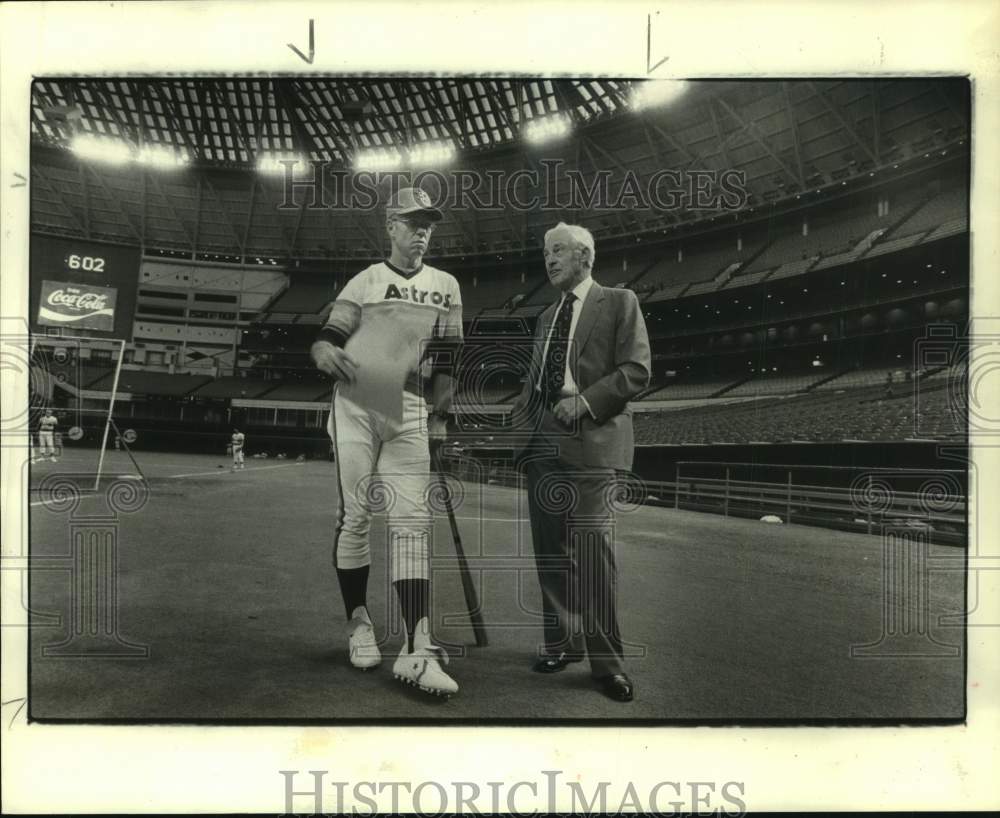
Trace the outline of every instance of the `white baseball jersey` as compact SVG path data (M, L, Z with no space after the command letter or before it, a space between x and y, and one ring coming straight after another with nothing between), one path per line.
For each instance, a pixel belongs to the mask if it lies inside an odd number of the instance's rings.
M57 418L53 414L49 413L44 415L40 418L38 436L39 444L42 456L50 456L55 460L55 436L54 432L58 422Z
M424 395L435 366L453 371L455 354L462 340L462 314L459 284L452 275L426 265L409 274L384 261L366 268L348 282L335 301L319 338L343 346L360 326L377 329L376 336L389 342L381 350L406 364L407 375L401 399L400 421L380 421L337 389L327 427L336 448L339 508L334 540L335 565L343 570L371 564L369 535L372 515L366 489L374 473L390 487L391 505L386 509L391 580L428 579L432 520L426 501L429 472L428 433ZM450 362L443 356L452 353Z
M234 433L231 440L232 446L234 452L241 450L244 444L245 436L243 433Z
M399 355L411 359L410 372L405 389L421 396L433 369L429 353L457 348L462 339L462 310L459 284L451 274L425 264L414 272L408 273L397 268L387 260L370 266L351 279L336 298L322 334L342 346L362 322L378 322L385 325L386 335L395 339Z

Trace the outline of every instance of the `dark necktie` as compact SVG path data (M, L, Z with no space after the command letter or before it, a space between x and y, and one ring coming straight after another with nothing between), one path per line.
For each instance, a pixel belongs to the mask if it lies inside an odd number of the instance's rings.
M544 365L544 378L542 387L546 400L546 404L550 405L559 400L561 391L565 380L565 372L574 302L577 297L571 292L567 292L554 321Z

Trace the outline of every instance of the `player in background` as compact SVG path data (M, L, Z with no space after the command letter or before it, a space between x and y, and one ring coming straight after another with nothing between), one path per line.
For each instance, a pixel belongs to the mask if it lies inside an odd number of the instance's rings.
M48 456L52 462L57 462L54 436L58 421L50 408L45 408L39 421L38 439L39 441L40 459L44 459Z
M311 352L317 367L337 380L328 426L336 450L339 508L334 534L334 562L348 620L349 659L353 666L366 670L382 661L366 601L370 562L369 537L371 513L367 495L374 475L386 485L388 498L390 580L397 593L408 639L392 668L395 677L435 695L451 695L459 686L441 667L449 661L445 651L432 643L429 618L430 588L429 546L432 522L426 499L430 472L429 442L438 445L444 440L451 401L453 368L462 339L461 297L458 283L452 275L422 263L435 225L442 217L423 190L405 187L392 196L386 210L386 229L392 245L390 258L360 271L341 291ZM366 409L341 394L341 384L351 384L363 374L343 348L350 336L365 322L378 322L412 364L403 393L401 423Z
M231 439L231 446L233 461L231 470L234 471L245 468L244 459L244 451L245 435L235 427Z

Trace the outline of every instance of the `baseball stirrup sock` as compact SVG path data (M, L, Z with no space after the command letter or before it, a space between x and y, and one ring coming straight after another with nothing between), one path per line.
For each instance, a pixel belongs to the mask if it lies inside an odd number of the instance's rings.
M429 543L430 535L427 530L402 527L398 527L390 531L390 575L393 582L412 579L429 580Z
M337 576L346 610L347 618L350 619L354 610L359 606L366 607L366 593L370 566L366 565L359 568L351 569L336 569Z
M428 617L430 581L425 579L407 579L394 582L407 632L408 651L412 652L414 648L414 634L420 621Z

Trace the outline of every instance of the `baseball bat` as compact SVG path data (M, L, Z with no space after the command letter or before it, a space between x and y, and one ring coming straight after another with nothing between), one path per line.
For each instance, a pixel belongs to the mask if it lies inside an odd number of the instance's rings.
M441 463L441 444L431 446L432 461L437 478L442 485L444 502L458 559L463 590L477 647L488 646L488 638L477 593L471 575L455 516Z

